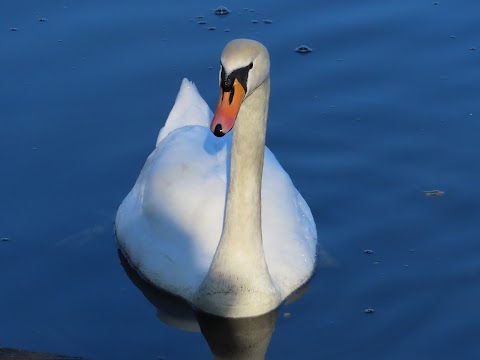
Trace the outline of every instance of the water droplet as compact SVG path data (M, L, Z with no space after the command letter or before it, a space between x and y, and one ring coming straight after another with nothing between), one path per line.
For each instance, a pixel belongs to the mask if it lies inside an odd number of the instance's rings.
M262 23L267 24L271 24L274 22L271 20L266 19L262 21L264 22Z
M214 14L219 16L226 15L230 13L230 10L223 6L220 6L215 9L214 10Z
M438 190L431 190L429 191L424 191L424 195L427 197L435 197L442 196L446 193L444 191Z
M367 314L372 314L374 313L374 309L370 308L368 308L363 311Z
M366 254L370 255L374 253L374 251L370 249L366 249L362 252L364 252L364 254Z
M299 53L304 54L312 52L312 49L309 47L305 45L302 45L298 47L295 50L295 52Z

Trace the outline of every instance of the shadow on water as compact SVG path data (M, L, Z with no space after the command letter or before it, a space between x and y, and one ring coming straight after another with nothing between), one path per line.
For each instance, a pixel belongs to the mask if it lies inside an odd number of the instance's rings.
M236 319L224 318L193 310L191 306L184 300L157 288L142 278L130 264L119 248L118 253L121 264L129 278L157 310L157 318L169 326L188 331L201 331L216 359L264 359L272 336L278 314L277 310L258 317Z
M0 348L0 360L6 359L21 360L81 360L86 358L73 356L69 356L57 354L41 352L35 352L10 348Z

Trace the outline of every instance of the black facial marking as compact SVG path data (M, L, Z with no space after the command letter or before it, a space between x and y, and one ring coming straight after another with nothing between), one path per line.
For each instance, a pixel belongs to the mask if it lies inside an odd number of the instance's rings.
M235 79L241 84L244 89L245 93L247 92L247 83L249 71L253 66L253 62L245 67L241 68L235 70L227 76L224 68L222 64L221 71L221 78L220 85L224 92L228 92L232 91L233 85Z
M233 86L234 78L231 77L231 75L227 77L226 78L226 73L224 68L222 65L221 78L221 86L225 93L226 92L230 92Z

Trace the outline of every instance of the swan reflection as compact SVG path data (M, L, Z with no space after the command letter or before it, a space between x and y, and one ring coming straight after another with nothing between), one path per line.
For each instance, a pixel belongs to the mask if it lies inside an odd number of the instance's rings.
M119 249L118 254L122 265L129 278L157 310L156 317L166 324L175 328L187 331L200 331L205 338L215 359L264 359L272 336L278 314L278 309L258 317L233 319L220 317L193 310L187 302L182 299L160 290L144 280L130 265Z

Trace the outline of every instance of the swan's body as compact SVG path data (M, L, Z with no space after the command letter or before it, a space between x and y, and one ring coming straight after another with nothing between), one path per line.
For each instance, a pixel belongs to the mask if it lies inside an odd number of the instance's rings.
M221 136L233 126L233 122L221 107L235 104L239 95L233 139L228 135L219 139L213 136L208 126L212 114L192 83L184 79L174 107L158 137L156 148L149 157L135 185L117 211L116 230L118 242L133 264L144 277L155 285L185 299L203 311L226 317L243 317L260 315L276 308L285 298L308 280L314 271L317 239L315 225L310 209L272 153L265 146L266 122L270 87L268 54L262 44L247 40L236 40L228 44L222 55L221 99L211 126L212 131ZM247 73L244 86L233 77L239 68Z

